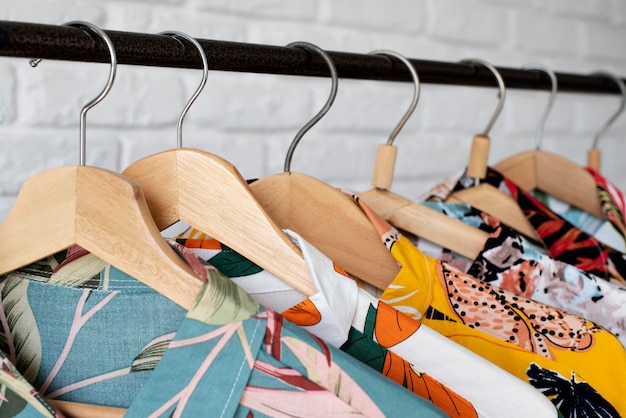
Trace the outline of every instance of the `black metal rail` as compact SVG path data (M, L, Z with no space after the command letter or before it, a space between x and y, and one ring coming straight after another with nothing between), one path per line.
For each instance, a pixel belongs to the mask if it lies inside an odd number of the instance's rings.
M0 56L91 62L108 62L109 56L105 44L83 29L59 25L48 25L22 22L0 21ZM321 57L299 48L198 39L205 50L211 70L323 77L329 77L327 65ZM201 63L195 50L170 37L161 35L106 30L115 45L119 64L185 68L201 68ZM395 81L411 81L410 73L400 61L391 57L328 51L336 66L339 77L344 78ZM474 86L497 87L495 79L489 70L479 65L411 59L422 82L427 83ZM613 80L602 76L557 72L559 92L573 92L603 94L620 94L619 88ZM550 90L550 78L545 73L497 66L508 88Z

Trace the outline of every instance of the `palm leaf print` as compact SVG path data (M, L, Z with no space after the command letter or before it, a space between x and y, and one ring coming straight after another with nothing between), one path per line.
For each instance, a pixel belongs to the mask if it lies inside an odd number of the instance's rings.
M208 324L217 325L227 324L246 319L258 312L259 305L246 293L238 286L219 272L214 270L207 270L207 283L202 288L198 296L194 305L187 315L188 318L194 319Z
M0 386L0 415L4 417L11 417L16 416L23 411L27 404L26 400L20 396L15 392L7 387L6 383L2 383Z
M228 277L242 277L252 275L261 272L263 269L249 260L225 245L221 243L222 251L207 261L222 273Z
M47 404L43 399L24 378L4 354L0 352L0 416L5 417L10 417L17 416L29 405L43 417L57 417L56 411ZM27 415L32 415L32 410Z
M133 361L130 372L149 371L154 370L166 351L171 341L170 338L166 340L162 340L156 341L150 344L141 351Z
M92 254L80 248L68 255L68 258L56 268L51 276L48 280L48 283L71 287L86 288L97 288L100 283L100 272L108 268L109 264Z
M0 315L1 326L0 331L0 349L7 355L27 381L34 382L38 374L41 362L41 340L36 321L27 297L28 281L15 277L8 277L0 283L1 310Z
M334 394L348 404L352 406L357 410L370 416L384 416L373 400L367 394L357 383L332 360L329 362L327 356L310 345L293 337L284 336L280 339L292 352L299 360L306 371L306 377Z
M565 418L594 417L618 417L620 416L613 406L589 385L585 382L578 382L573 378L569 380L550 370L543 369L533 363L526 373L530 376L529 383L540 391L551 400Z

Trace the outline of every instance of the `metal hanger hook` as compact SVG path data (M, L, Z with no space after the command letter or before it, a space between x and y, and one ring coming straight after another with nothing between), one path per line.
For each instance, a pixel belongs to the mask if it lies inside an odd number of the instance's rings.
M412 100L408 110L405 113L400 121L394 129L387 141L387 145L392 145L396 137L410 117L415 109L419 99L420 91L420 81L416 71L410 60L395 51L389 50L376 50L369 53L371 55L383 55L392 56L400 60L406 65L412 76L414 87L414 92Z
M160 32L159 35L164 35L173 37L174 39L178 38L182 38L193 44L197 49L202 61L203 70L201 82L194 93L188 101L179 118L177 125L177 147L182 149L182 126L184 119L192 105L205 87L208 77L209 66L206 54L203 48L197 40L184 32L176 31L167 31L163 32Z
M621 92L621 99L619 107L594 135L592 146L592 150L598 147L599 141L606 133L610 127L621 113L622 113L625 107L626 101L626 87L624 81L620 78L613 74L609 72L603 71L593 72L592 75L603 76L612 79L618 86Z
M542 64L535 63L531 64L523 65L522 69L527 70L536 70L545 72L549 77L551 81L551 94L541 116L536 129L535 144L535 149L540 151L543 137L543 133L545 125L553 107L558 91L558 82L556 74L551 68Z
M487 137L491 129L495 123L500 114L504 104L506 92L506 88L502 77L496 68L490 63L484 60L480 59L465 59L460 61L460 63L475 64L479 64L484 66L488 68L494 75L497 81L499 88L499 100L496 108L493 114L484 130L482 135Z
M338 88L338 74L335 66L332 60L326 51L311 43L298 41L286 45L289 47L297 47L319 53L328 65L330 72L332 85L330 94L325 104L319 112L308 122L301 128L292 141L287 152L284 164L284 172L289 172L294 151L300 141L306 132L312 128L328 111L334 102Z
M89 22L83 21L69 21L62 26L72 26L87 30L92 32L98 36L106 43L110 56L110 69L107 83L99 95L83 106L81 110L80 117L79 155L79 165L84 166L86 163L86 116L88 111L102 101L112 88L115 78L117 70L117 59L114 44L104 30ZM41 61L39 58L30 60L30 64L34 69Z

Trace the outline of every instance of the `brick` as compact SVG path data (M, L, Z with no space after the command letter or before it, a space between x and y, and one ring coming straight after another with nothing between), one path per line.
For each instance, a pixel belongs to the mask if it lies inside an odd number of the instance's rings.
M385 142L407 110L413 97L413 86L409 83L379 82L374 81L340 80L337 97L328 114L319 123L321 130L328 131L376 133L379 138L379 142ZM419 124L418 120L421 109L418 102L416 109L398 136L413 129Z
M279 77L270 75L262 76L239 74L214 73L210 75L206 90L197 103L190 111L189 122L202 127L214 127L235 131L253 131L290 130L292 137L319 109L312 109L311 102L312 90L327 87L317 87L314 79L301 79L297 81L288 77Z
M423 114L422 125L424 129L438 131L452 131L470 137L477 133L483 132L497 106L498 100L498 90L494 88L482 88L458 86L423 85L419 106L418 107ZM497 129L503 123L499 118L495 123L493 129ZM506 98L503 110L507 107Z
M482 44L496 46L507 44L511 36L510 31L510 21L511 15L506 8L499 7L492 5L484 6L473 1L459 2L451 0L430 0L429 9L426 13L428 25L428 35L437 38L467 44Z
M581 133L586 135L589 139L591 145L591 139L601 128L614 113L618 108L620 101L619 96L610 96L591 96L577 102L576 112L573 125L576 133ZM616 120L607 133L623 132L626 127L626 121L623 112Z
M0 155L0 195L16 195L26 179L31 176L47 169L68 165L76 165L78 161L78 130L72 131L54 132L46 131L19 133L14 132L8 135L3 135L2 145L3 151Z
M586 43L583 51L584 55L592 59L597 58L601 58L608 59L614 62L622 60L624 56L623 47L623 40L626 39L626 28L622 24L620 27L598 23L585 24L585 35Z
M375 136L321 133L317 131L311 131L300 143L295 150L291 166L291 171L300 172L313 176L325 181L331 178L336 179L349 179L353 180L371 178L376 150L379 139ZM291 139L285 140L281 139L269 142L267 154L268 162L268 169L269 173L282 172L286 153Z
M284 21L286 22L275 22L258 20L249 22L246 27L246 42L283 46L296 41L305 41L310 42L325 50L333 50L355 52L368 52L371 48L371 34L365 34L361 31L350 28L339 28L330 30L326 27L303 23Z
M297 2L289 2L274 0L232 0L227 2L216 0L198 0L193 2L193 6L198 9L204 11L214 11L232 13L239 15L254 17L266 17L301 20L311 20L315 18L317 14L317 1Z
M539 1L536 2L538 8L551 14L580 16L589 19L596 18L609 19L613 13L615 6L615 2L612 0L598 0L591 2L584 0L553 0L549 2Z
M550 91L528 91L515 89L508 91L506 105L503 111L502 117L503 119L502 124L506 132L512 134L522 134L530 140L528 147L535 147L535 137L536 129L549 99ZM575 102L572 97L557 93L552 109L545 123L543 134L543 138L549 138L554 132L561 131L566 131L570 129L574 115Z
M233 164L245 178L259 177L266 174L264 152L264 136L256 135L245 135L234 133L226 133L217 131L197 130L190 129L183 132L183 146L203 150L221 157ZM160 131L152 132L134 132L121 135L121 145L120 172L133 162L152 154L176 148L176 136L174 131L169 134Z
M91 2L85 3L72 0L60 0L53 2L42 0L22 0L18 2L8 1L3 1L0 13L0 19L26 22L50 24L62 24L70 21L79 20L87 21L100 26L103 24L104 17L103 6L95 2Z
M238 42L245 41L245 25L242 20L232 16L205 12L191 11L185 8L175 7L156 7L149 4L133 4L132 7L111 7L107 12L107 28L136 32L155 33L173 30L181 31L196 38L224 40Z
M323 0L320 9L320 18L323 22L335 25L342 25L367 29L391 30L395 32L417 33L423 30L425 22L426 8L425 4L414 2L410 3L400 0L388 0L384 2L373 0L361 0L356 8L354 2L349 0Z
M6 63L0 62L0 125L5 125L10 123L15 119L16 97L16 80L11 67Z
M583 40L583 25L581 19L568 18L550 15L533 10L525 11L519 11L513 15L514 23L514 38L513 43L515 47L531 53L540 52L544 52L556 55L571 55L579 52L581 43Z
M196 78L196 85L199 81L199 71L181 70L175 71L166 69L126 67L120 67L114 84L108 95L87 114L87 126L112 126L129 127L174 125L192 90L184 88L183 77ZM27 74L23 75L19 95L24 98L20 103L19 117L22 123L32 126L78 126L80 110L82 106L98 94L105 85L109 69L102 64L78 63L62 66L58 63L44 61L35 69L26 68Z

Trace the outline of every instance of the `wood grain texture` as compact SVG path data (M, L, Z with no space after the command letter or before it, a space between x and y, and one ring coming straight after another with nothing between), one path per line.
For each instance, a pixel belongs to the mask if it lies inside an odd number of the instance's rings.
M598 197L595 182L591 174L575 163L561 156L544 151L527 151L507 158L496 164L494 168L526 191L537 189L545 192L565 202L575 206L601 219L604 217Z
M179 220L184 222L223 243L308 296L315 293L306 264L299 249L295 246L258 202L247 183L233 165L219 156L195 149L181 148L152 155L131 164L123 173L140 184L158 228L162 230Z
M398 264L385 247L368 218L350 198L335 188L315 178L299 173L278 173L252 183L251 188L258 201L281 227L293 230L353 276L357 277L381 289L386 289L400 271Z

